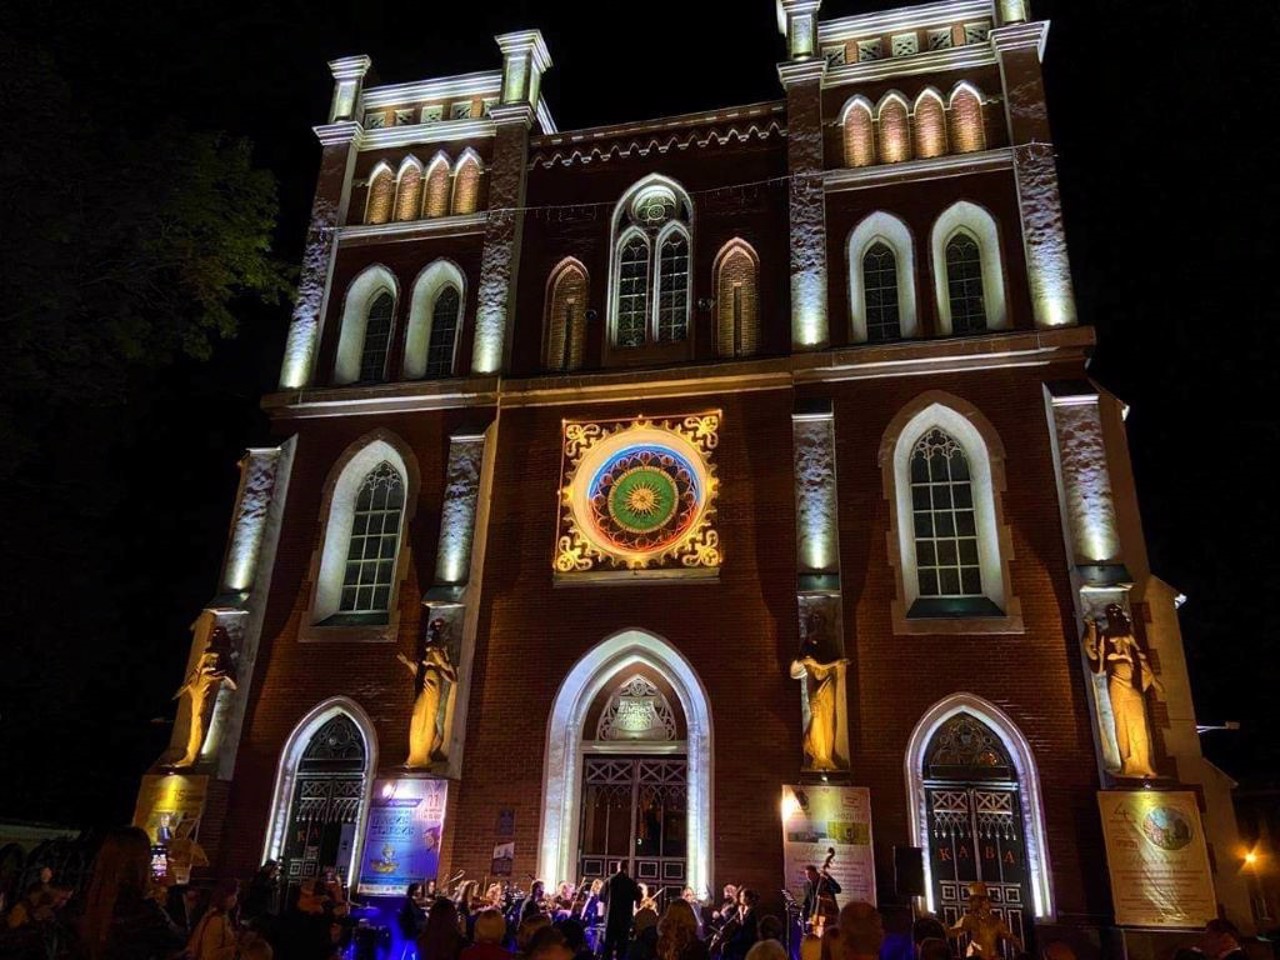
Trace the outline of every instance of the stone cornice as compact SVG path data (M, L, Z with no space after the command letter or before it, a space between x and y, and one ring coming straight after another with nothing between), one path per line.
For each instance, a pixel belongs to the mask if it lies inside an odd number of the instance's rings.
M359 143L363 134L363 126L357 121L347 120L313 127L313 131L323 146Z
M526 103L497 105L490 108L489 115L492 122L497 126L512 124L531 127L535 116L534 108Z
M1007 25L993 29L989 36L990 44L997 55L1007 50L1026 49L1031 48L1036 50L1038 59L1043 59L1049 28L1049 21L1035 21Z
M729 363L698 363L660 369L607 370L523 379L480 377L282 392L265 396L261 406L271 417L284 419L383 414L480 406L518 407L649 399L785 389L796 385L1041 365L1084 356L1096 340L1092 327L1066 327L1042 330L1022 330L971 337L910 341L849 347Z
M471 214L435 217L426 219L380 224L352 225L340 227L337 234L339 243L345 246L364 245L383 241L402 240L412 240L427 237L456 236L483 233L488 217L486 211Z
M334 59L328 63L333 78L338 81L351 80L358 80L364 77L371 66L371 58L365 54Z
M488 118L462 120L443 120L432 123L408 125L370 130L364 130L357 143L359 150L371 150L452 141L479 139L493 136L496 130L495 124Z
M926 52L909 56L854 63L829 69L824 77L824 88L832 88L850 84L863 83L885 79L976 68L995 65L997 61L993 48L983 44L973 44L948 49Z
M517 31L497 36L495 40L504 56L523 53L527 50L531 55L533 67L540 73L545 72L552 64L550 54L540 30Z
M806 60L782 62L777 65L777 70L780 81L785 88L793 84L823 80L827 70L826 61L821 57L814 57Z
M1014 154L1012 148L998 148L971 154L951 154L936 158L916 160L857 168L843 168L826 171L824 175L824 186L827 192L838 192L911 181L921 181L1014 168Z

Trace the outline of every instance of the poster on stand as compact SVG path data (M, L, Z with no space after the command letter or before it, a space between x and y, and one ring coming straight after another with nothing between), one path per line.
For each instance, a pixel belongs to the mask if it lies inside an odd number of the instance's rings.
M1120 926L1199 928L1218 914L1206 842L1201 823L1196 795L1189 791L1134 790L1130 791L1102 791L1098 794L1116 922Z
M369 896L404 896L409 884L437 878L441 837L445 815L448 781L422 778L389 778L376 780L365 834L357 894Z
M797 900L804 898L805 867L811 864L820 868L833 850L829 872L843 890L837 899L841 906L853 900L876 904L876 894L872 840L870 794L868 788L830 785L783 785L782 803L785 885Z
M198 832L199 823L205 807L209 777L204 775L150 774L143 777L135 808L133 823L147 832L153 845L167 845L176 839L194 839Z

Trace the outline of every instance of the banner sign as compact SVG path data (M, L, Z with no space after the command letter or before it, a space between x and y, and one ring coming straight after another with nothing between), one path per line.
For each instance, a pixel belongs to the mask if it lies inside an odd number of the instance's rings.
M143 777L136 804L133 824L145 830L154 845L167 845L176 840L194 840L206 802L209 777L204 775L194 776L171 774L150 774Z
M843 890L836 898L841 906L851 901L862 901L875 905L876 897L872 841L870 792L867 788L824 785L784 785L782 789L782 808L785 884L798 901L803 898L806 880L805 867L811 864L821 869L831 850L835 851L828 871Z
M1188 791L1137 790L1133 791L1103 791L1098 794L1116 922L1123 926L1199 928L1218 914L1206 842L1200 820L1196 795Z
M491 861L490 874L495 877L508 877L512 876L515 848L514 840L497 844L494 848Z
M374 896L404 896L409 884L437 878L441 835L444 822L448 781L422 778L376 779L366 830L357 894Z

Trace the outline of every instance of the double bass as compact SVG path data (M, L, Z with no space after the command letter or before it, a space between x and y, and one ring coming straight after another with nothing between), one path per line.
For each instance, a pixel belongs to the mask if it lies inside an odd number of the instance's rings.
M810 931L820 940L827 924L835 921L839 914L839 907L834 893L827 882L829 878L828 871L835 857L835 847L829 847L827 855L819 872L819 878L815 886L812 910L811 914L807 919Z

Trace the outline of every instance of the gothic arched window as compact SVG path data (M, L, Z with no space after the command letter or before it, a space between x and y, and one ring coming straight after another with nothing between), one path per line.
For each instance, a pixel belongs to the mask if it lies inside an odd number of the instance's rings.
M985 331L987 327L987 315L985 303L982 255L978 242L967 233L958 232L947 243L945 256L946 260L947 292L950 307L951 329L953 334L965 334Z
M394 301L390 293L384 291L376 296L369 308L365 325L364 340L359 377L360 381L380 381L385 379L386 362L391 335Z
M680 342L688 338L691 291L691 264L690 203L682 190L663 178L653 177L631 191L615 209L613 229L615 249L612 274L611 335L615 347L637 347L653 344Z
M911 453L910 478L917 574L920 598L980 597L984 595L974 499L968 458L962 446L942 429L934 427L918 439Z
M583 361L588 284L585 270L578 261L570 259L563 262L556 268L548 285L546 325L546 369L565 371L580 369Z
M758 261L754 250L743 241L734 239L723 248L717 259L715 270L715 285L718 328L717 333L718 350L721 357L744 357L754 355L759 347L758 286L757 281Z
M427 351L426 378L441 378L451 376L453 372L455 351L461 306L459 290L451 284L443 287L437 296L432 309L430 333Z
M401 521L405 500L405 485L400 473L388 461L382 461L364 477L357 493L339 607L339 614L385 614L389 609L400 536Z
M901 335L898 288L898 264L894 252L885 242L877 240L863 255L862 266L866 335L868 343L898 339Z

